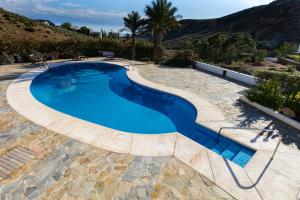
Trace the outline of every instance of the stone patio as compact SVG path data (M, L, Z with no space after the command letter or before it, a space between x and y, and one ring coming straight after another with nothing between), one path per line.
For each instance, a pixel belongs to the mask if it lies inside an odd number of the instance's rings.
M0 199L117 199L211 199L233 199L233 197L221 189L209 180L182 162L173 157L144 157L113 153L108 151L97 148L50 131L31 122L16 113L8 104L6 100L6 90L11 81L21 74L33 68L26 66L12 65L12 66L0 66L0 155L4 154L8 151L16 147L23 146L27 147L36 153L36 158L29 162L19 170L13 173L9 179L4 180L0 180Z
M36 152L37 158L12 175L10 179L2 181L0 188L1 197L9 199L32 199L36 198L53 199L151 199L232 199L230 195L218 187L214 183L174 157L143 157L124 154L118 154L96 148L91 146L71 139L38 126L20 116L7 105L5 92L8 85L17 75L27 71L31 67L19 66L0 67L0 155L4 154L6 151L22 145ZM279 135L263 134L251 135L250 141L262 140L268 142L276 141L279 136L283 136L283 142L274 160L270 162L270 151L263 152L257 156L253 167L250 163L246 167L247 175L246 179L252 182L244 181L242 177L237 177L235 181L240 189L249 190L256 190L262 199L296 199L300 188L300 175L298 171L300 162L299 143L299 132L238 101L239 96L246 87L193 69L186 69L158 67L151 65L137 65L138 70L143 77L151 81L172 87L183 89L206 98L220 109L231 123L242 127L277 128ZM214 181L220 186L232 180L232 176L225 178L223 173L218 173L233 166L220 166L220 170L213 171L212 177L218 177L220 181ZM220 163L210 154L211 162L215 169L224 162Z

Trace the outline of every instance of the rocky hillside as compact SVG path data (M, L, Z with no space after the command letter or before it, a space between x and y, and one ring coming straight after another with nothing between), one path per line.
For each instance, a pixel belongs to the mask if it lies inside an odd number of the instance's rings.
M45 21L41 20L34 20L12 13L0 8L0 39L11 41L18 40L28 40L32 39L39 40L43 40L47 39L52 40L61 40L66 39L72 37L88 37L77 33L73 31L69 31L58 27L46 20Z
M248 32L255 38L260 41L267 41L269 44L276 45L283 42L300 42L300 0L276 0L268 5L264 5L255 7L238 12L221 18L205 20L193 20L189 19L181 21L181 27L179 30L169 33L166 38L165 44L170 47L176 47L180 46L188 40L193 41L197 39L203 38L219 32Z

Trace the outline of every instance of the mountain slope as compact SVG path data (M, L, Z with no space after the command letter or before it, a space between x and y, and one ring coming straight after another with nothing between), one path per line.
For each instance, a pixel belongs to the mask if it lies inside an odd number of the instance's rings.
M268 41L277 44L283 42L300 42L300 0L278 0L266 5L258 6L235 13L221 18L204 20L191 20L189 19L180 21L181 25L181 28L168 34L165 39L165 44L170 47L175 47L180 45L188 40L192 41L201 38L206 37L219 32L247 32L249 33L258 40L263 41Z
M53 24L46 20L33 20L13 13L0 8L0 38L6 41L27 40L33 39L37 41L40 41L48 39L51 40L57 40L57 41L75 37L84 38L88 36L77 33L73 31L69 31L59 27L53 26Z

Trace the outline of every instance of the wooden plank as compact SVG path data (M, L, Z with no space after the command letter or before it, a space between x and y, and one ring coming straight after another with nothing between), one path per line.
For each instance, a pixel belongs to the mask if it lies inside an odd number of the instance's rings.
M6 169L12 172L15 171L15 168L12 167L1 161L0 162L0 166L1 166Z
M6 174L8 175L12 173L13 172L9 170L4 168L5 167L0 166L0 171L1 171Z
M11 161L8 160L2 157L0 157L0 161L14 168L15 169L19 169L20 167L20 166Z
M20 156L17 155L19 154L17 154L12 151L7 154L7 155L15 159L24 164L28 161Z
M29 154L34 156L36 154L34 152L26 148L22 147L18 147L17 149L18 149Z
M0 177L3 179L5 179L9 177L10 176L4 173L5 172L0 171Z
M7 155L5 155L2 157L16 164L21 167L22 165L23 167L23 163L19 161L14 158Z
M13 154L21 159L22 159L26 162L32 159L28 157L23 155L23 154L18 153L16 150L12 150L14 151L10 151L9 153Z
M25 152L18 149L15 149L14 151L25 156L26 157L30 158L28 159L33 159L34 157L34 156Z

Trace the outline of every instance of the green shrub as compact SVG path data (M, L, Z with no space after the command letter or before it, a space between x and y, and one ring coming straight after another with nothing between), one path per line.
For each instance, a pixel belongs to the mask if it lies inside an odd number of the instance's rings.
M36 31L34 27L30 26L27 26L23 29L26 31L31 32L35 32Z
M99 51L110 51L115 52L117 56L124 58L130 58L131 52L131 47L130 42L125 40L115 39L86 38L74 38L58 41L46 39L42 41L34 40L4 40L0 37L0 53L4 52L11 57L13 57L16 55L20 55L25 62L30 61L29 56L31 54L36 54L39 52L45 55L51 55L51 58L63 58L61 59L73 58L77 55L82 55L91 57L95 56L99 56ZM136 47L136 60L151 60L153 56L153 46L150 42L146 41L142 41L138 40Z
M0 53L0 65L4 65L11 64L13 63L13 59L5 53Z
M168 66L181 67L189 67L193 65L196 58L194 52L190 50L186 50L186 51L176 53L174 57L166 61L164 64Z
M264 50L259 50L253 54L252 61L254 64L260 65L264 60L267 56L268 55L268 51Z
M299 92L289 95L288 99L287 100L287 106L293 110L294 111L299 113L300 111L300 90Z
M245 96L251 101L256 102L264 106L277 110L284 105L286 97L282 94L281 89L279 83L275 80L269 80L260 83L254 87L250 89L245 92Z
M299 91L300 91L300 76L294 75L289 73L275 72L266 71L263 71L256 73L257 78L258 77L260 82L263 82L269 80L276 80L279 84L283 93L286 95L295 93Z
M202 40L193 42L192 44L188 44L187 46L196 46L192 48L200 55L198 56L207 62L231 64L232 62L243 61L251 61L252 55L257 51L256 47L256 43L254 39L249 34L245 33L236 33L232 34L224 33L219 33L212 36L207 39Z
M296 69L296 66L290 65L288 65L286 70L285 71L292 74L295 73Z

